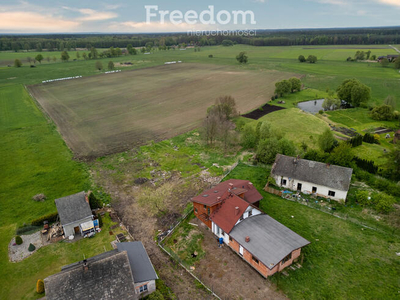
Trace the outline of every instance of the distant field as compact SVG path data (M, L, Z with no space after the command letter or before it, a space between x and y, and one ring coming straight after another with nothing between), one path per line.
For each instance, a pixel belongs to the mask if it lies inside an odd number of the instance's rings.
M159 140L171 137L197 127L204 117L207 108L215 102L216 97L223 95L232 95L236 100L239 111L243 113L258 107L267 102L273 93L275 81L293 77L293 73L274 71L253 71L223 66L200 64L188 64L184 63L111 74L105 74L73 80L46 84L41 84L29 87L31 93L55 122L70 148L74 151L77 157L86 158L96 157L111 153L122 151L130 147L153 140Z

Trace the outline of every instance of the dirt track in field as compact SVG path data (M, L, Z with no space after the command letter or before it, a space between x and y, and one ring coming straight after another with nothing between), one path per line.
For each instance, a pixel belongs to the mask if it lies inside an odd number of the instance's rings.
M205 115L207 108L214 103L217 97L223 95L232 95L236 100L239 111L243 113L259 107L269 100L274 91L274 82L294 76L295 74L273 71L250 71L232 67L201 64L189 64L184 63L109 74L104 74L77 79L41 84L29 87L30 92L54 121L66 142L78 158L88 159L122 151L146 143L151 140L162 140L190 130L198 126Z

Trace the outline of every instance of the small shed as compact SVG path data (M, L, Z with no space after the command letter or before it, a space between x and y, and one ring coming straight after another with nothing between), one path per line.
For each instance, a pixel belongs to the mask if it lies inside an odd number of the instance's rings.
M84 235L89 233L94 230L93 218L90 206L89 207L88 199L85 192L81 192L76 194L71 195L61 198L55 200L55 202L60 219L60 220L65 236L69 236L79 234Z

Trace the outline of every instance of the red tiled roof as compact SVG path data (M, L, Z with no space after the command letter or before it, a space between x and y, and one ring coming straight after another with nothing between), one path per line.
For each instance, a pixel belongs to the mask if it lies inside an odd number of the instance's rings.
M228 233L231 231L239 219L247 209L249 205L249 203L237 196L231 193L227 192L226 193L223 198L224 198L223 202L219 208L215 211L213 213L209 218L216 224L224 231Z
M222 201L223 200L223 196L226 191L231 188L233 193L237 194L236 193L240 191L245 190L244 199L248 202L252 204L262 199L261 195L253 185L247 180L230 179L226 181L222 182L213 188L209 190L205 191L199 195L191 199L194 202L204 204L208 206L212 206ZM235 192L236 188L239 191Z

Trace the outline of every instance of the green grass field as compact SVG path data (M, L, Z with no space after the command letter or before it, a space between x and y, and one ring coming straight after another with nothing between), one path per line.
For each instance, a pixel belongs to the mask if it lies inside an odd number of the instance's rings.
M400 240L398 235L394 235L394 231L389 229L384 232L377 232L308 207L295 202L289 201L262 191L270 171L264 168L248 166L241 164L226 178L249 179L263 196L260 207L269 215L310 241L312 243L303 249L304 258L303 267L295 271L288 269L289 277L275 275L270 279L291 299L395 299L398 295L400 272L400 262L395 252L400 246Z

